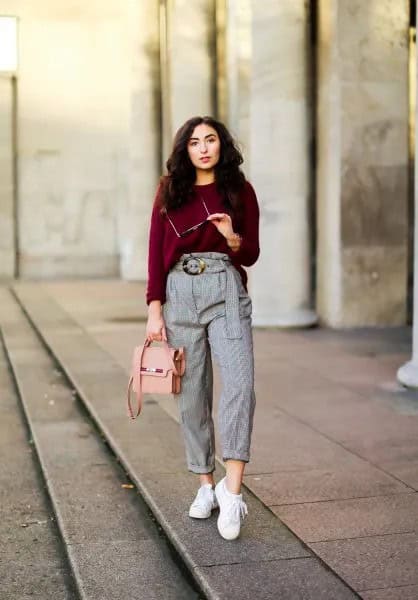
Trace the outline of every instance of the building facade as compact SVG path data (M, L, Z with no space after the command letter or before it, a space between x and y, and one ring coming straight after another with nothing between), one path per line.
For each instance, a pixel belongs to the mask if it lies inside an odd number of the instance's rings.
M412 24L414 16L409 0L146 0L28 1L0 0L0 17L17 18L18 68L5 67L0 75L0 277L43 278L117 276L134 281L146 278L148 220L156 186L176 130L189 116L211 114L223 120L240 142L245 158L244 170L256 189L261 209L261 257L249 274L255 325L302 326L318 322L334 327L406 324L409 315L412 242L410 116L414 109ZM0 26L0 71L5 45Z

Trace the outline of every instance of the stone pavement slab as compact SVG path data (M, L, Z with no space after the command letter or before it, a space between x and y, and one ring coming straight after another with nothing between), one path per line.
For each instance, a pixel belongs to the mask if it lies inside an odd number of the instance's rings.
M311 558L303 558L295 560L264 562L257 566L257 576L244 564L226 565L207 567L203 569L205 573L210 573L215 582L214 587L217 597L224 599L237 598L244 600L254 600L260 598L264 600L320 600L327 598L338 600L349 600L353 597L351 592L346 588L342 582L336 583L333 574L324 568L315 560Z
M179 575L174 579L168 556L161 545L157 545L152 539L138 541L134 544L119 540L94 542L86 542L68 547L70 555L76 556L78 570L83 579L83 590L85 597L101 600L107 598L112 600L119 599L174 600L185 600L191 598L201 598L200 594L191 594L186 588ZM129 581L133 582L130 586Z
M216 588L222 585L220 573L229 573L228 581L237 576L228 599L242 598L246 591L241 572L251 573L252 584L258 588L257 599L270 598L273 589L280 598L290 586L296 595L298 584L305 590L304 577L295 578L291 568L297 569L301 559L309 556L307 578L312 568L324 582L322 600L358 597L308 551L300 542L257 498L248 492L247 496L251 510L243 532L242 539L235 543L227 542L217 535L215 518L203 523L195 523L185 517L189 503L196 491L196 477L179 471L176 458L172 464L172 456L181 457L184 466L183 448L177 423L166 414L157 403L149 405L136 423L130 422L121 410L118 415L116 408L124 406L123 391L126 387L126 371L119 366L119 373L111 356L96 344L88 332L81 335L83 325L74 323L71 329L71 319L40 287L22 284L15 287L19 298L47 344L62 365L83 399L86 406L104 433L109 443L152 509L155 515L209 597L218 598ZM93 372L99 373L112 371L112 384L107 378L104 387L94 387ZM273 560L276 568L277 557L284 563L282 568L269 569L269 587L264 586L266 570ZM155 455L163 466L162 472L155 474ZM177 432L177 446L173 432ZM234 565L229 570L224 564ZM77 356L77 349L83 349ZM168 448L166 440L171 440ZM284 578L283 571L289 574Z
M418 531L413 533L393 534L352 539L313 543L309 545L331 568L340 574L344 580L360 593L367 590L386 587L388 588L405 585L418 585L418 558Z
M398 533L409 533L415 530L418 522L418 493L407 493L396 495L325 502L320 502L274 507L274 511L299 537L308 542L332 540Z
M378 496L405 493L410 493L411 489L406 485L367 463L360 461L358 465L348 467L335 465L327 469L300 469L293 471L279 471L272 474L246 475L246 482L258 496L262 497L264 502L275 510L275 506L288 504L297 505L304 503L372 496Z
M372 590L362 593L362 598L365 600L417 600L418 596L418 585L413 585L411 586L400 586L395 588L391 588Z
M395 461L391 459L380 462L380 468L406 484L412 489L418 492L418 455L411 454L413 455L399 459Z
M259 413L255 419L255 430L262 430L262 436L254 435L252 446L252 458L246 469L247 474L281 471L287 471L329 468L335 466L345 468L363 464L363 461L334 442L321 435L308 426L279 409L268 410L261 398L258 402L257 408Z
M245 497L250 516L247 521L238 540L231 544L220 539L216 526L217 512L208 520L191 520L188 516L185 504L185 498L192 499L196 491L196 479L187 474L163 475L147 473L146 482L149 493L158 497L159 508L176 527L182 530L182 536L188 546L193 547L193 554L196 564L200 566L207 566L223 564L250 563L258 563L275 559L286 559L310 556L309 552L301 546L299 541L270 511L261 509L259 500L248 492Z

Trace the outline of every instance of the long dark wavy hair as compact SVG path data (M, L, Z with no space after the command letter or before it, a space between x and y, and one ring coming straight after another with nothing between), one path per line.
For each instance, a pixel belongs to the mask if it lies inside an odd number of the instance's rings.
M218 134L220 141L220 153L219 160L215 167L215 179L218 190L222 196L225 207L231 209L238 219L242 212L241 208L240 193L245 183L245 177L239 166L244 162L242 155L230 133L224 125L212 117L208 116L202 117L198 116L190 119L177 131L174 139L172 152L166 164L167 170L167 175L161 178L161 186L160 201L163 212L180 207L191 198L196 177L196 170L191 161L188 154L188 143L195 128L201 124L205 124L213 128Z

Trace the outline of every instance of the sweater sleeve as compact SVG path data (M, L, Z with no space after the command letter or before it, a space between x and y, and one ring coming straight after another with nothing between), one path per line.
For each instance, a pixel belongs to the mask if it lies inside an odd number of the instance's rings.
M248 267L252 265L257 261L260 252L259 243L259 208L255 191L250 183L246 181L243 215L240 234L242 238L240 249L236 252L231 253L235 261L244 266Z
M161 214L160 210L159 195L159 190L158 188L152 212L149 234L148 265L148 278L146 296L146 303L149 305L152 300L160 300L163 305L166 300L165 292L167 275L165 274L163 255L164 237L164 218Z

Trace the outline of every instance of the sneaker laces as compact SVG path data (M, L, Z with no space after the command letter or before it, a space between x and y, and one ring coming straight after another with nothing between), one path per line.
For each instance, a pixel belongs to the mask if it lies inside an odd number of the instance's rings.
M248 511L246 503L242 499L238 498L232 501L227 510L227 518L235 521L239 521L244 519L247 514L248 516Z

